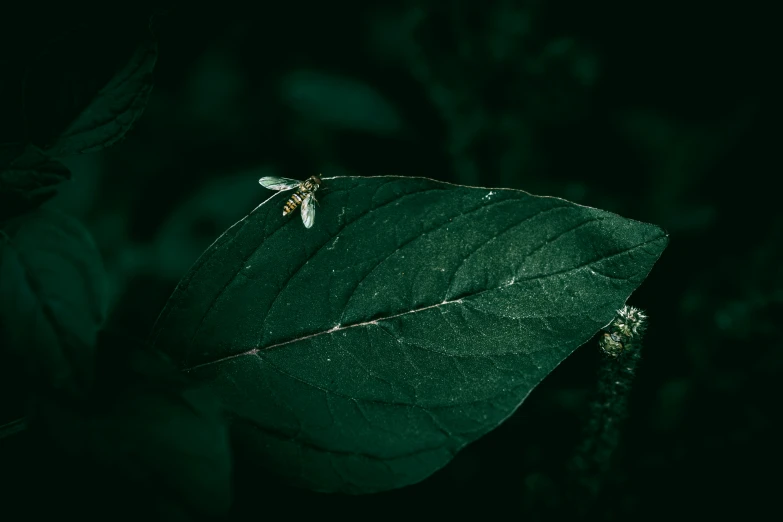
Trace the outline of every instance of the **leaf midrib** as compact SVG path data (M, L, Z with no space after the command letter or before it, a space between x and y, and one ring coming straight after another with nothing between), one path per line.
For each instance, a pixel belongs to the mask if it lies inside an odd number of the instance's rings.
M186 372L199 368L221 363L239 357L253 355L263 350L269 350L323 335L343 331L348 329L376 324L400 317L452 304L460 304L466 300L471 300L488 292L500 290L519 283L540 280L565 274L589 267L594 264L644 247L649 244L666 238L666 235L659 235L654 238L603 257L589 261L580 265L547 274L541 274L526 278L515 279L514 283L499 286L485 289L451 300L445 301L424 307L406 311L400 313L348 325L344 325L326 330L310 334L264 347L258 347L239 353L219 358L181 369ZM609 278L609 276L596 272L600 276Z

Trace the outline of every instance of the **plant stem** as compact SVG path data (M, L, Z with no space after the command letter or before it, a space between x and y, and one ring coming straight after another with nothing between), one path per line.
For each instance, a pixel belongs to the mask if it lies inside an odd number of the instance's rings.
M589 407L589 415L582 439L569 465L573 482L571 489L575 507L581 515L591 514L605 482L612 463L612 458L620 440L621 426L627 416L630 391L640 358L641 344L633 343L622 353L616 356L601 354L602 360L599 367L597 387Z

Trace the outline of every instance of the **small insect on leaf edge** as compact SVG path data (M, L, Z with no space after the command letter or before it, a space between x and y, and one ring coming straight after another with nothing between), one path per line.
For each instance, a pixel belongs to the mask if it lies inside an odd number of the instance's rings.
M306 228L311 228L314 222L315 216L315 205L312 204L313 201L318 203L313 194L319 189L321 182L320 173L319 176L312 176L304 181L300 181L289 178L285 178L272 176L264 177L259 179L259 184L271 190L281 191L295 188L297 189L286 202L283 209L283 217L293 212L297 207L301 206L302 219Z

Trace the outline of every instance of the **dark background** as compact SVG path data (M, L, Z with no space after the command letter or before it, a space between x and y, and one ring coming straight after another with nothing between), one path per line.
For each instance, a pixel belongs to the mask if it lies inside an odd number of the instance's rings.
M519 188L535 194L556 196L662 226L670 235L669 247L629 303L647 310L651 323L631 397L630 415L597 513L605 520L711 517L732 514L747 518L773 507L780 482L774 449L783 359L778 325L783 306L783 216L777 209L780 171L779 50L773 16L760 10L762 2L588 2L499 0L495 2L284 2L243 9L218 3L158 9L151 25L160 42L154 89L146 111L124 141L102 152L64 159L74 177L48 205L78 217L89 227L104 257L111 293L110 328L144 338L180 277L217 236L267 197L255 181L266 174L304 179L311 174L423 176L466 185ZM596 343L591 341L555 370L504 425L462 451L451 464L420 484L382 494L360 497L314 494L281 486L260 471L256 482L237 484L236 519L260 520L274 512L287 516L383 515L506 516L519 520L555 520L569 512L559 488L578 437L598 361ZM119 15L62 8L62 12L26 26L26 40L3 31L4 65L12 64L41 36L105 17L104 30L114 38L149 18L150 6L128 3ZM100 62L101 53L122 52L121 45L102 47L98 30L62 72ZM3 131L16 129L13 113L5 101ZM22 404L1 413L0 424L19 415Z

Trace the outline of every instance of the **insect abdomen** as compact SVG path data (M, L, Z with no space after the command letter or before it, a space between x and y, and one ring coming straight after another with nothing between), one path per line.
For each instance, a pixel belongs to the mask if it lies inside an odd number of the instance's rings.
M294 193L290 199L285 203L284 209L283 216L285 216L292 212L300 205L304 198L300 191Z

